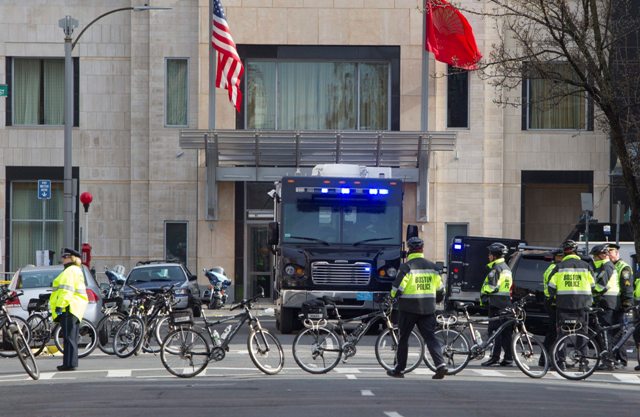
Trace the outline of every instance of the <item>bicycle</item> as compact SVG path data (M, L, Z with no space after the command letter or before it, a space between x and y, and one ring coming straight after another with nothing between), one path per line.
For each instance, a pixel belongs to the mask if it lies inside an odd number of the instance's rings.
M335 368L344 355L343 362L356 354L356 346L371 327L381 322L386 328L377 338L374 346L376 358L385 371L395 369L398 340L398 330L393 325L390 318L393 307L390 297L386 297L379 305L379 310L347 320L342 319L336 304L339 300L325 296L320 299L323 305L300 315L305 327L294 339L292 347L294 359L300 368L312 374L323 374ZM419 366L424 354L424 341L413 329L409 341L409 358L415 358L414 362L408 361L405 372L410 372ZM331 306L337 319L336 324L328 322L326 310L327 305ZM359 325L351 332L345 331L344 324L360 321Z
M12 316L8 314L5 304L8 301L14 299L22 294L22 292L10 291L7 286L0 286L0 330L6 335L10 335L11 344L21 364L29 376L35 380L39 379L39 370L34 356L29 346L28 340L23 333L21 328Z
M634 312L635 319L631 323L608 326L601 326L596 313L604 311L600 308L587 308L588 319L586 333L578 333L583 326L576 320L566 320L560 327L566 334L558 338L552 349L551 357L553 365L558 373L565 378L572 380L586 379L596 371L601 362L610 369L614 368L616 357L620 350L625 348L626 344L632 337L636 329L640 324L640 305L636 305L625 310L625 313ZM618 334L613 337L613 347L609 335L612 330L618 330ZM593 323L593 327L589 327L589 323Z
M156 293L150 291L142 290L130 285L138 297L132 300L128 316L114 329L113 344L113 351L119 358L125 358L138 353L141 349L149 353L157 353L160 349L163 338L173 328L169 328L169 316L175 303L175 296L173 292L175 284L162 287L160 292Z
M203 315L204 329L200 330L185 325L194 323L190 311L175 312L170 316L172 321L178 328L168 334L162 343L160 354L161 362L168 372L178 377L187 378L196 376L206 368L209 362L223 360L229 350L229 345L241 327L246 323L250 329L247 341L248 353L255 366L265 374L274 375L280 372L284 365L284 352L278 339L268 331L262 327L259 318L252 313L252 304L259 298L264 296L263 290L261 293L252 299L245 299L230 309L234 310L242 308L244 312L211 322ZM221 337L212 327L234 320L235 324L230 324ZM204 334L205 329L211 341L211 347Z
M58 323L52 324L51 314L49 310L49 299L52 294L41 294L38 298L31 299L28 304L28 311L30 316L26 319L32 335L30 342L30 346L34 351L34 355L39 356L52 338L55 345L59 352L64 352L64 339L62 336L62 326ZM92 323L88 320L83 319L79 325L78 352L78 357L83 358L92 353L96 346L97 342L97 333L95 328Z
M121 291L121 285L114 280L110 280L108 289L104 292L104 296L102 300L102 308L103 316L95 327L98 335L98 341L97 346L103 352L109 355L114 355L113 344L113 340L116 332L121 323L126 319L127 315L122 311L123 299Z
M526 315L524 307L535 295L529 294L501 311L501 315L487 319L472 319L469 314L468 309L474 303L455 302L456 311L464 313L465 322L458 321L457 316L440 317L443 328L435 332L442 345L445 360L449 374L456 374L463 370L471 359L481 359L492 346L497 337L509 326L513 326L514 330L511 347L515 363L523 373L532 378L542 378L547 372L549 368L549 359L548 354L541 341L533 335L527 331L525 324ZM504 318L508 319L486 340L482 341L479 334L474 328L474 324L485 323ZM435 372L436 367L427 351L425 355L425 362L429 368ZM472 344L463 333L469 333Z

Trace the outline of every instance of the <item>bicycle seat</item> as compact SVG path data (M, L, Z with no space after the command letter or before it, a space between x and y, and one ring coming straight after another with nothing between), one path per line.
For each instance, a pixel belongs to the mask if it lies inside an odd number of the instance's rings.
M454 308L457 310L465 310L470 307L475 305L475 303L473 302L469 302L455 301L454 304Z

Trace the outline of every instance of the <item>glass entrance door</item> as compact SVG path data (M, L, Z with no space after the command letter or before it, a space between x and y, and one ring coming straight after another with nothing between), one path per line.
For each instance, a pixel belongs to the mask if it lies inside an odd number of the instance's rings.
M248 255L246 268L247 274L247 292L244 297L248 298L253 297L258 291L261 286L264 290L265 298L272 298L273 294L272 257L267 241L268 233L268 223L260 223L258 224L247 224L247 247L245 253Z

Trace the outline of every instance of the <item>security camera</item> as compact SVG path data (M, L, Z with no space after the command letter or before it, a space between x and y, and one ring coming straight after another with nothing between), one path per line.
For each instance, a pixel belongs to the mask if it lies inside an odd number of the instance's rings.
M275 189L270 190L267 194L269 195L269 197L273 199L276 198L277 194Z

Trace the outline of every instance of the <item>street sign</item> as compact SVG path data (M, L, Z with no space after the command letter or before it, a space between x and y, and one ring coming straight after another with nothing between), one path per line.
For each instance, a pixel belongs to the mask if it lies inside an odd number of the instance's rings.
M8 96L8 85L4 84L0 84L0 97L4 97Z
M51 180L38 180L38 199L51 199Z

